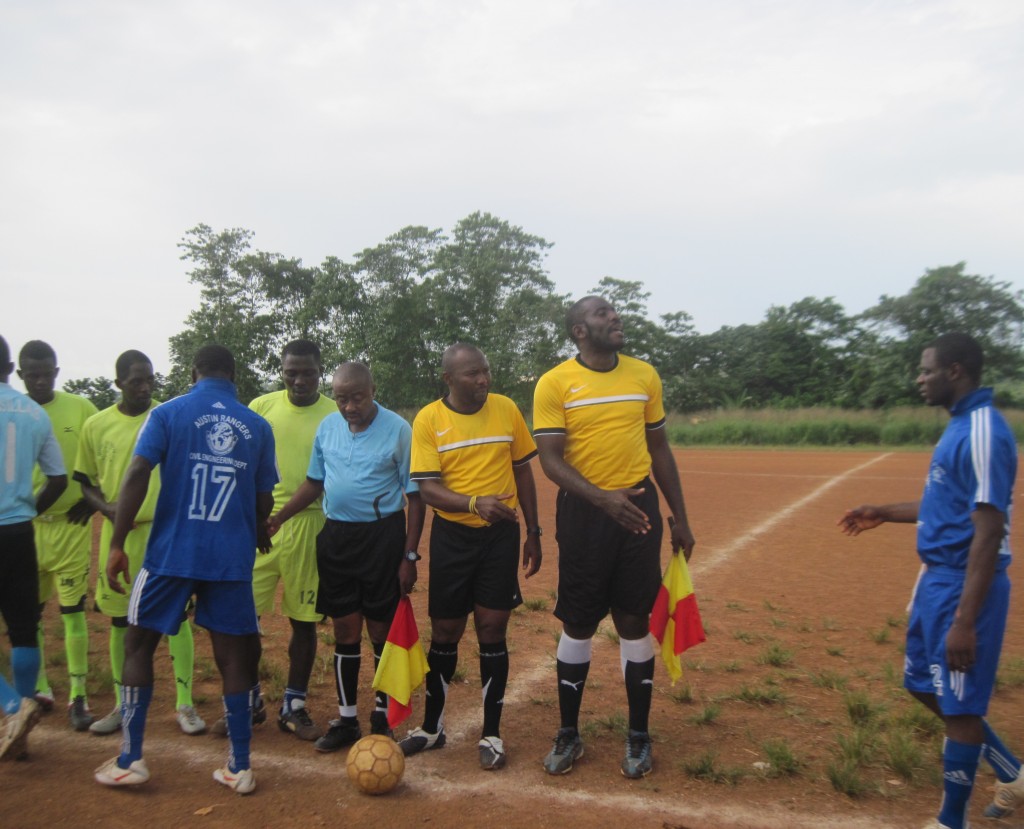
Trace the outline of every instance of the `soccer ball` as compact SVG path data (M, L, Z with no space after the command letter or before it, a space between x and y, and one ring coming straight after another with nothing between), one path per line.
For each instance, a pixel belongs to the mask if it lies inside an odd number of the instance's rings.
M347 769L348 777L361 792L372 795L386 794L395 788L402 778L405 766L405 759L402 751L395 741L384 735L376 734L361 738L350 749L347 760Z

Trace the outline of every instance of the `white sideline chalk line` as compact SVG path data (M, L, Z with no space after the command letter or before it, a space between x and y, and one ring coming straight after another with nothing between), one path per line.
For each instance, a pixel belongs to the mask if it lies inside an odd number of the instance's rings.
M891 456L890 452L871 459L830 479L807 495L788 505L746 533L736 538L729 544L707 555L698 557L690 567L696 574L703 575L730 559L734 554L773 528L791 515L829 490L855 474Z

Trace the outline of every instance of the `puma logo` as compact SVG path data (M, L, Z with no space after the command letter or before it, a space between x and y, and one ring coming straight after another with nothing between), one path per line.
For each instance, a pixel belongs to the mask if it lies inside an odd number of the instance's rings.
M561 679L559 684L567 686L578 692L580 692L585 681L586 680L582 680L575 682L571 682L565 679Z

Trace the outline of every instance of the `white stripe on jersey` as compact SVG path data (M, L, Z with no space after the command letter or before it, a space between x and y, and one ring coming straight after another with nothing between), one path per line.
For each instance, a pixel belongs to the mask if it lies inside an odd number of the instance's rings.
M604 397L590 398L569 402L564 404L564 409L568 410L573 408L619 402L648 402L650 399L649 395L643 394L630 394L626 395L621 395Z
M465 440L437 446L438 453L471 446L484 445L498 443L507 443L511 444L513 441L513 436L509 435L501 435Z
M992 411L990 407L986 406L971 412L970 440L971 446L972 463L977 481L977 490L975 496L975 503L990 503L991 491L991 483L989 475L991 456L991 419Z

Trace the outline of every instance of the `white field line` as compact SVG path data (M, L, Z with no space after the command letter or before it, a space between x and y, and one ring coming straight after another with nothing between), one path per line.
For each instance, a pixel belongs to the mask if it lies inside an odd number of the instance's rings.
M787 519L793 514L828 491L852 476L891 456L892 453L885 453L831 478L807 495L782 508L767 519L743 534L738 536L727 545L704 555L699 554L690 568L697 574L704 574L726 562L736 553Z

